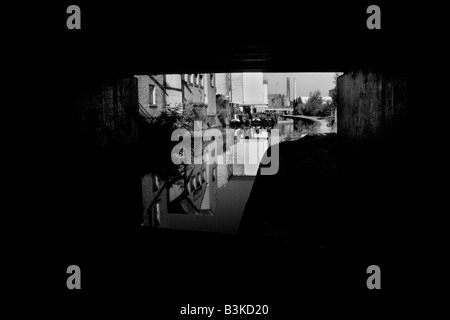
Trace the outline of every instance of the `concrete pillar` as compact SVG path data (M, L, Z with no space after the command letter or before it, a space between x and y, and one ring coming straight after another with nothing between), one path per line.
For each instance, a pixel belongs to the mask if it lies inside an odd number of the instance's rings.
M344 74L337 79L337 91L338 105L337 109L338 127L337 131L339 151L340 185L340 198L345 207L346 214L342 216L342 226L350 225L354 227L342 231L350 242L356 239L371 246L389 248L400 239L407 242L408 224L414 216L410 208L418 204L416 189L423 193L417 174L423 164L412 163L423 150L417 142L417 136L412 129L418 124L411 120L413 99L409 96L413 93L411 80L404 70L384 69L380 67L376 69L358 69Z
M357 148L358 146L370 144L378 145L382 142L391 142L401 136L406 130L408 115L409 93L406 75L401 72L391 73L373 70L356 70L350 73L347 73L339 77L337 81L337 85L338 105L337 114L340 120L338 130L340 136L346 145Z

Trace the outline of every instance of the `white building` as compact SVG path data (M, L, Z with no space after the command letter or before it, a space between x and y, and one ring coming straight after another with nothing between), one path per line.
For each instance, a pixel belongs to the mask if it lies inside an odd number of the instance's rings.
M263 83L263 103L267 105L268 105L268 84L267 80L264 80Z
M243 73L243 82L242 80L243 88L243 105L251 106L251 110L255 108L257 112L262 111L268 107L267 92L267 84L264 84L263 77L263 73Z

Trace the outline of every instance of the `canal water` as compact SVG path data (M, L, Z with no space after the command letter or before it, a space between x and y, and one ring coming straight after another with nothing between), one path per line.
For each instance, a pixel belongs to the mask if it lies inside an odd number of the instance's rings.
M268 147L267 137L272 129L278 129L280 142L300 139L308 134L328 133L336 131L335 125L329 126L329 120L324 118L304 119L287 119L280 118L274 128L270 129L254 127L235 130L235 136L239 137L227 152L217 156L225 159L231 152L234 161L231 163L217 164L215 175L216 179L213 183L215 187L209 186L212 190L202 204L206 201L215 205L210 206L209 214L186 214L168 213L165 219L164 227L168 228L230 234L236 234L244 210L251 191L261 158ZM258 146L254 148L249 148L251 163L245 163L237 150L245 148L243 144L249 139L244 139L245 135L254 141L258 141Z

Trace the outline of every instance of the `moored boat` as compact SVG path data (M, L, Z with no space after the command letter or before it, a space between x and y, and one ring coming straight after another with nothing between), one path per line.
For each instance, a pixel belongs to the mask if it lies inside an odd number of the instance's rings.
M230 121L230 127L240 127L242 124L241 120L239 120L238 116L235 114L233 119L231 120Z
M265 127L272 127L276 124L275 123L274 119L270 118L266 118L265 120L264 118L263 125Z
M252 119L251 120L251 125L254 126L260 126L261 124L261 119L257 117L256 117Z

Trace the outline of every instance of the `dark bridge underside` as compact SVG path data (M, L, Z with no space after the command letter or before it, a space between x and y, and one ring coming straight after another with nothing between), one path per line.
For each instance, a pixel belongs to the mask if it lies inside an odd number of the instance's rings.
M417 24L411 21L418 9L410 5L406 6L381 3L382 30L367 30L366 21L369 16L366 11L371 2L346 3L302 2L277 5L259 2L247 3L229 1L219 4L186 3L181 4L154 2L150 5L138 4L82 4L82 30L68 30L58 11L65 12L64 4L47 8L50 19L43 22L45 26L39 39L39 47L47 44L55 49L40 56L43 61L59 62L62 69L72 72L80 72L118 74L152 74L171 73L252 71L275 72L329 72L350 70L354 68L375 65L391 65L405 64L407 55L425 49L420 43L423 37Z
M34 130L16 145L24 165L19 171L26 177L19 181L21 193L13 214L27 218L19 227L27 230L26 251L16 251L27 258L22 275L25 285L16 287L24 294L35 287L39 295L46 298L44 306L50 301L69 310L91 311L92 306L116 313L116 307L132 312L141 309L147 316L161 313L161 318L176 318L181 305L201 303L206 306L233 303L271 304L274 319L288 319L297 314L319 314L361 309L358 315L388 310L394 305L382 298L389 297L394 302L406 292L408 280L416 295L415 278L404 273L418 271L419 258L401 260L404 253L419 250L415 238L426 238L424 222L432 212L442 212L426 201L435 183L423 173L437 167L426 151L431 148L427 134L394 127L390 146L362 143L362 152L351 154L341 150L339 129L336 137L337 175L307 192L323 192L327 199L337 199L337 209L326 213L333 218L328 225L340 241L310 254L296 250L286 252L270 247L250 246L224 236L168 230L144 230L138 226L141 210L140 176L136 168L140 156L132 146L106 148L74 147L69 141L84 129L78 126L81 109L90 104L72 100L82 92L97 92L106 76L131 77L136 74L153 74L256 71L269 72L328 72L375 68L377 75L406 70L407 85L425 84L417 64L424 54L444 39L434 42L435 32L425 32L423 18L427 9L410 3L394 5L380 0L382 30L368 30L366 9L372 2L293 1L289 3L254 1L243 6L243 1L177 2L147 1L147 6L130 2L79 3L82 13L82 30L67 30L65 11L71 3L46 4L38 1L36 10L25 8L41 21L34 25L25 19L17 21L37 35L32 40L16 39L26 45L25 54L33 69L24 78L32 99L18 102L17 107L29 106L30 112L20 119L32 119ZM307 182L294 180L291 184L276 184L263 189L262 200L272 188L289 191L292 211L304 188L311 187ZM83 275L81 295L65 290L66 268L72 264L80 265ZM382 291L373 293L366 289L367 265L378 264L382 271ZM418 98L428 91L411 88L411 107L419 105ZM8 118L16 126L4 140L21 130L21 123ZM403 117L409 124L422 123L412 120L418 109ZM308 221L321 220L312 209ZM284 156L285 161L295 161L294 157ZM109 303L96 303L100 297ZM44 288L51 294L42 295ZM125 296L133 303L122 300Z
M69 141L84 129L78 125L82 107L72 98L85 91L96 90L106 77L131 77L135 74L188 73L261 71L266 72L349 72L360 69L375 68L377 74L405 75L409 86L421 83L416 58L429 49L424 44L432 40L432 34L421 31L422 26L413 21L419 10L423 15L426 8L380 3L382 30L368 30L366 25L368 1L352 3L315 2L278 5L259 2L244 5L229 1L217 4L185 3L120 4L80 4L82 12L82 30L68 30L59 12L65 12L67 5L47 6L40 4L49 18L42 22L37 44L33 48L35 65L43 69L33 75L39 77L41 87L33 86L36 107L29 116L38 127L35 132L44 132L41 136L34 134L31 139L46 144L44 152L38 148L35 154L47 154L47 159L42 160L43 166L55 163L49 169L59 178L58 168L80 168L80 163L96 173L100 166L106 178L99 179L102 183L110 179L107 168L113 171L122 168L124 172L124 181L129 178L126 168L133 168L133 160L128 151L112 150L113 156L103 154L97 150L74 150ZM386 147L373 144L361 143L366 149L361 161L349 153L341 152L341 164L353 163L374 176L372 166L389 181L396 169L391 169L392 161L412 167L410 158L400 152L396 145L412 145L422 138L404 130L408 125L392 129L401 132L393 137L393 146ZM54 163L65 152L72 158L67 165L62 161ZM407 124L413 124L414 109L404 117ZM411 102L415 102L420 90L411 89ZM352 166L348 165L358 178L366 176ZM103 204L93 190L92 196L101 208ZM397 151L397 159L390 151ZM121 156L127 163L118 161ZM91 156L91 151L101 155ZM105 198L110 198L110 194L104 193ZM96 157L102 160L90 161ZM366 184L371 184L369 177Z

